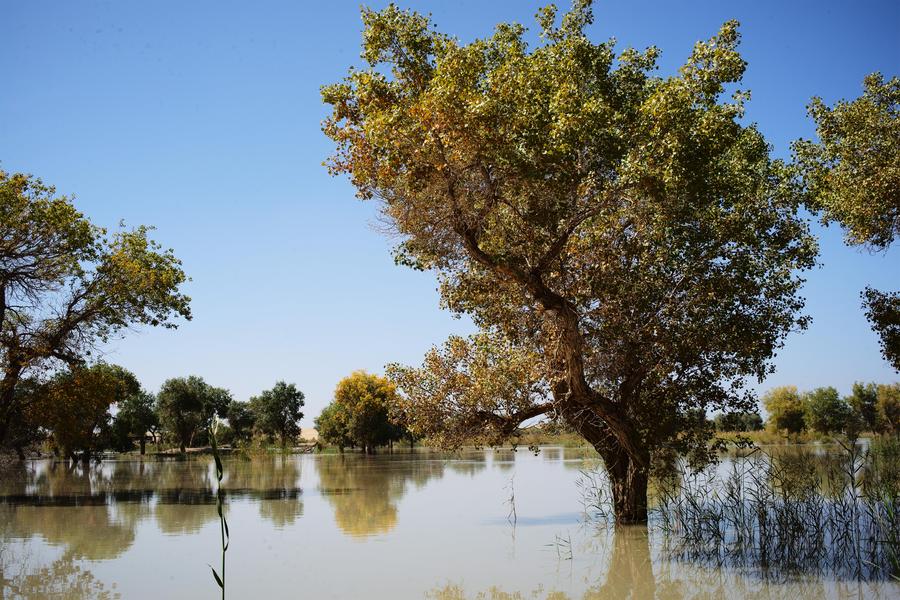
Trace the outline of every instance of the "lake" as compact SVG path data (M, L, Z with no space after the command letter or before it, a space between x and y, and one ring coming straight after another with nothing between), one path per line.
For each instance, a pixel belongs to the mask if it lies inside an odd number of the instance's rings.
M584 471L598 467L596 459L587 450L545 447L537 455L527 450L473 450L451 455L425 451L375 455L273 455L224 461L231 544L227 556L228 598L459 599L732 598L900 598L900 586L885 579L857 578L803 570L789 573L712 564L667 552L662 531L638 527L606 527L584 513ZM0 489L0 576L5 598L216 598L219 592L207 565L219 565L220 553L214 470L209 456L187 460L123 459L72 469L49 460L30 461L4 476Z

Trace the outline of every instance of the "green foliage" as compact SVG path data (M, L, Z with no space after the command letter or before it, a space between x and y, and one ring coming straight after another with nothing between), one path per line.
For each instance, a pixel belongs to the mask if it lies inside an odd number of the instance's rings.
M149 237L150 228L142 226L110 233L94 225L76 209L68 197L55 197L55 190L32 176L0 172L0 371L0 442L5 438L13 416L22 414L16 407L16 384L23 378L37 378L61 363L73 367L83 362L97 343L106 341L133 325L175 327L173 317L190 318L189 299L179 289L187 279L172 251L163 249Z
M883 357L892 365L895 370L900 371L900 292L884 292L868 287L862 292L863 306L866 310L866 316L871 324L874 331L878 334Z
M145 451L147 432L155 432L160 428L160 423L156 408L156 397L142 390L128 394L118 406L118 411L115 418L115 428L121 432L129 443L126 449L130 449L134 440L138 441L142 455Z
M794 152L809 194L809 206L822 210L824 222L837 221L844 227L848 244L866 244L878 250L886 249L900 232L900 96L900 78L894 77L886 82L880 73L872 73L865 78L863 95L852 101L840 101L830 108L819 98L814 98L807 110L816 123L818 142L800 140L794 144Z
M593 19L590 1L577 2L556 28L553 9L541 11L542 42L530 48L522 25L500 24L492 36L465 43L434 30L426 17L390 5L382 11L364 10L363 57L368 64L321 92L331 110L322 127L337 147L327 166L332 174L348 174L361 199L380 199L383 215L398 237L397 262L437 272L443 306L469 315L496 346L533 359L541 387L552 395L552 403L537 395L506 413L493 395L466 390L466 397L486 402L456 406L456 395L428 397L401 384L404 395L418 394L414 407L447 417L422 419L444 431L472 432L475 419L494 432L513 432L518 423L500 424L542 413L563 418L596 446L609 464L631 464L624 480L643 481L654 449L678 446L705 447L713 428L688 416L688 409L750 410L753 400L743 387L745 378L766 376L773 354L789 331L805 327L798 273L814 265L817 247L798 211L803 198L791 168L770 156L771 147L755 127L742 124L744 92L724 97L725 88L740 82L746 65L738 51L738 23L729 20L713 38L697 44L678 74L664 79L654 75L659 49L616 51L613 42L592 43L582 28ZM474 387L490 383L462 372L459 381ZM431 385L429 358L419 372ZM468 345L478 353L478 339Z
M721 413L715 416L714 421L717 431L724 432L743 432L758 431L763 429L763 422L761 416L755 412L732 412L728 413Z
M865 384L861 382L854 382L851 395L845 399L852 411L857 415L862 425L866 430L874 432L878 430L877 391L877 385L874 383Z
M304 394L293 385L279 380L271 390L266 390L256 397L251 398L249 403L255 422L255 426L259 431L268 436L278 436L283 447L296 438L300 431L299 422L303 415L301 410L304 405Z
M771 389L762 398L763 404L768 414L768 423L773 430L796 435L805 429L805 413L803 399L795 386L783 386Z
M233 441L238 441L245 442L249 441L252 435L256 420L255 415L249 403L232 400L228 405L225 415L228 422Z
M879 432L896 434L900 433L900 383L890 384L891 385L883 384L878 386L877 391L877 407L879 428Z
M323 443L336 446L342 451L346 448L355 445L354 440L350 437L349 426L349 415L346 406L342 403L332 402L326 406L315 420L314 425L318 433L320 439Z
M224 418L231 399L230 391L210 386L201 377L191 376L186 378L175 378L167 380L163 385L157 397L157 408L162 425L175 439L183 452L190 446L195 436L202 431L208 430L217 416Z
M848 403L843 400L836 389L832 387L820 387L803 394L802 399L804 407L804 424L808 429L823 434L839 433L845 431L850 421L852 414Z

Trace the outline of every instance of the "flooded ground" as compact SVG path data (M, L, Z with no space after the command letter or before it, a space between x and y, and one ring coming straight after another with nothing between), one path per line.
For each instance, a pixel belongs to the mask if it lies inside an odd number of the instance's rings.
M543 448L537 456L525 450L472 451L454 455L423 452L374 456L304 455L225 459L227 512L231 535L227 572L229 598L458 599L731 598L900 598L900 585L883 578L830 575L814 569L793 571L739 568L669 553L664 533L653 528L609 528L584 515L584 471L598 466L590 454L578 449ZM120 460L69 470L61 463L30 461L0 482L0 578L4 598L214 598L219 593L209 569L221 559L211 459L189 460Z

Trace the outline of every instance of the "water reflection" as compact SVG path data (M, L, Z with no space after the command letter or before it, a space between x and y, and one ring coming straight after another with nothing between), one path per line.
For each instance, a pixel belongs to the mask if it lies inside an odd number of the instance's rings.
M760 568L759 561L740 561L716 552L699 554L677 545L658 527L607 528L581 514L577 472L598 465L594 452L578 448L555 448L536 455L523 449L475 451L454 455L420 452L375 456L268 456L225 460L227 507L232 524L242 535L229 551L229 577L235 597L283 597L302 587L306 598L383 598L596 600L600 598L789 598L896 597L900 587L886 580L851 579L832 570ZM211 591L206 563L218 548L213 471L208 458L183 461L122 461L70 468L47 461L29 462L0 477L0 585L25 598L62 597L148 597L144 566L149 556L166 576L153 591L161 597L199 597ZM724 476L739 464L778 489L777 506L788 506L782 498L808 497L810 481L817 485L831 481L823 475L808 481L809 457L779 456L773 464L796 479L770 482L771 474L750 462L726 461L717 471ZM705 483L687 480L672 490L685 508L691 501L708 510ZM25 569L20 555L3 554L5 548L23 548L33 554ZM514 498L517 517L511 520L508 498ZM718 494L730 489L719 481ZM114 588L109 576L121 579Z
M335 523L345 533L354 537L365 537L387 533L396 526L398 519L398 502L407 491L409 485L420 488L433 478L441 478L444 473L444 461L437 459L419 459L412 455L373 458L365 455L324 456L316 462L319 480L319 491L333 508Z

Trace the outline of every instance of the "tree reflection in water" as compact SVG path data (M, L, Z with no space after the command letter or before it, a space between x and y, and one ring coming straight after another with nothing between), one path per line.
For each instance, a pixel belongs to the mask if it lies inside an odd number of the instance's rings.
M353 537L365 537L387 533L397 525L397 504L411 484L420 489L429 479L443 477L445 464L442 460L425 460L402 454L390 457L382 456L375 458L363 455L324 456L316 462L319 480L319 491L327 500L334 510L335 522L343 532ZM468 475L486 467L482 456L482 462L467 462L459 468Z

